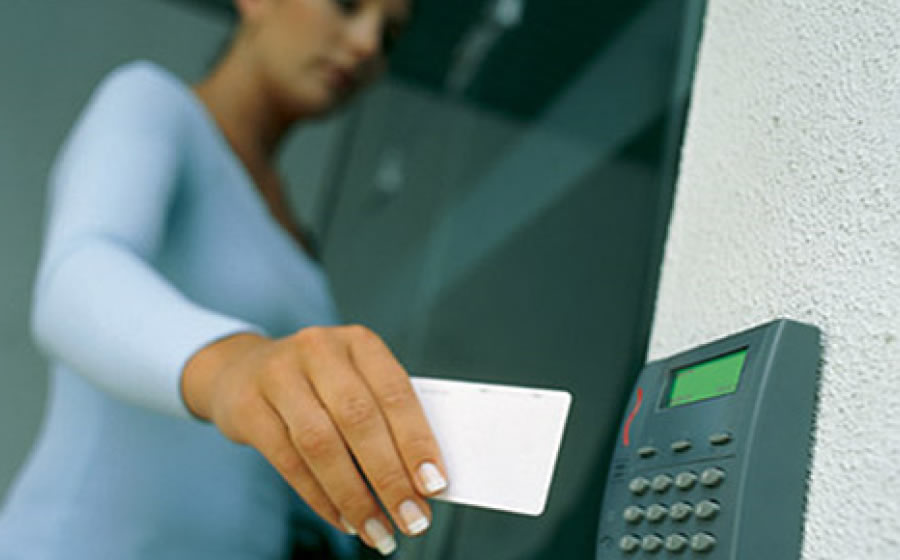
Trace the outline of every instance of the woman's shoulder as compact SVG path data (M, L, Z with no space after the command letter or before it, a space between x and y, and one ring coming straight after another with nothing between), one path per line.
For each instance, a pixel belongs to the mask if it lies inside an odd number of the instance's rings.
M198 118L197 102L189 86L175 75L158 64L144 60L137 60L114 68L103 77L95 88L75 123L69 138L94 140L112 135L119 138L143 139L164 137L169 139L184 138L187 130L196 125Z
M148 149L154 145L163 144L175 147L180 154L196 121L196 109L189 87L171 73L155 63L141 60L125 64L110 71L100 81L76 118L57 156L53 176L86 154Z
M137 60L122 65L115 68L104 77L96 89L95 97L112 97L121 99L135 97L144 105L152 105L162 103L184 103L190 101L190 91L188 87L182 80L166 69L156 63L146 60Z

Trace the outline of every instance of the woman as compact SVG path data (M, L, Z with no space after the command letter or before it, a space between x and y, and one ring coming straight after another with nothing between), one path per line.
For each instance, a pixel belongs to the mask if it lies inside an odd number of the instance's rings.
M33 335L54 362L48 410L41 437L9 495L0 520L0 558L283 558L287 551L291 517L301 499L325 521L388 555L396 547L391 521L408 536L423 533L431 522L426 498L447 486L439 450L403 368L376 335L360 326L339 326L322 271L304 252L305 242L286 205L283 184L275 168L279 146L294 124L328 113L376 76L383 65L383 48L408 18L407 0L235 0L241 22L227 55L208 77L191 89L154 64L134 63L114 71L98 88L66 143L52 172L50 215L33 308Z

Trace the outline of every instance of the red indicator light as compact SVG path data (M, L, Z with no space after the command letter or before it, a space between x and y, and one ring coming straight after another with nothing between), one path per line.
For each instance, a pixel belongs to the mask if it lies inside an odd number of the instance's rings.
M625 423L623 434L623 443L626 447L630 445L630 428L633 421L642 404L643 396L643 389L638 387L636 395L636 402Z

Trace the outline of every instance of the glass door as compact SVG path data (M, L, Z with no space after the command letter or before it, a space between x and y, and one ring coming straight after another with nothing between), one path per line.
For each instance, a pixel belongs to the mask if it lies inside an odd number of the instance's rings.
M425 537L401 542L397 558L430 560L591 558L610 449L625 401L644 360L704 4L701 0L625 0L601 2L570 0L468 0L454 3L418 0L413 28L398 46L391 76L357 107L323 216L324 261L345 319L366 324L382 334L412 374L565 389L575 396L546 512L534 518L437 503L434 527Z

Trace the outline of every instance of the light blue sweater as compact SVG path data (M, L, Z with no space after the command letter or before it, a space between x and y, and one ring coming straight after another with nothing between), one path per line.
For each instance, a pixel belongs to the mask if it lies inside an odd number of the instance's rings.
M32 322L35 339L53 362L48 407L41 433L0 514L0 559L264 559L284 557L290 515L303 505L257 451L228 442L213 426L193 419L180 398L179 381L184 363L200 348L225 336L248 329L279 337L309 325L334 324L338 318L323 272L278 225L205 108L184 83L153 64L138 61L114 71L98 88L63 148L51 176L49 219L35 293Z

